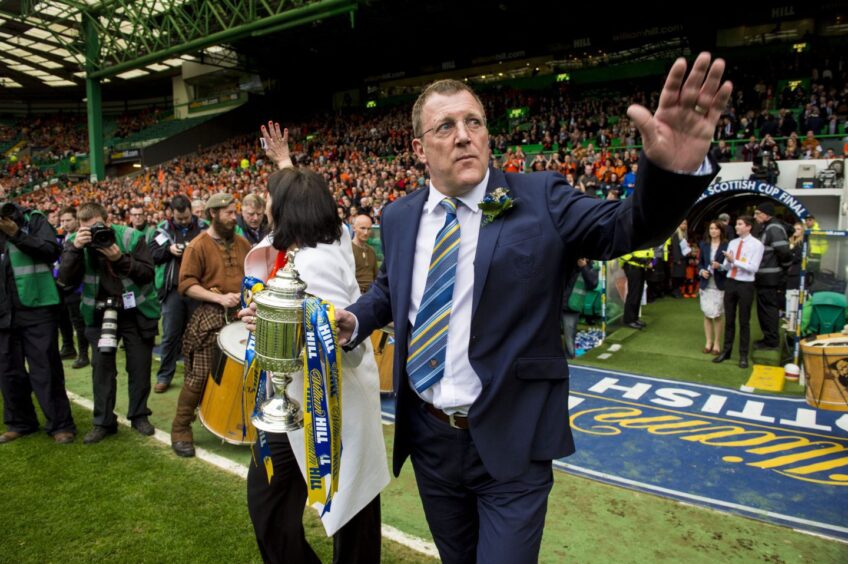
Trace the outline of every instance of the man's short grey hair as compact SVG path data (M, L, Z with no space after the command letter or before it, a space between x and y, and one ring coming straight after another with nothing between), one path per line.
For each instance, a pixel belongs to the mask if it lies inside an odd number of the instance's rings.
M430 84L420 95L413 106L412 113L412 118L413 134L415 138L420 138L424 130L421 121L421 116L424 106L429 98L434 94L451 95L459 93L464 91L470 93L479 104L485 121L485 109L480 99L470 86L461 81L450 79L443 79Z

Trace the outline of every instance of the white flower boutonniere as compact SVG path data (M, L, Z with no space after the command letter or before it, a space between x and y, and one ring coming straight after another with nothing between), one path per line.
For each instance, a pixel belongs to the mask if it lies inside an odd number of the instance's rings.
M493 221L515 206L518 200L511 198L508 188L498 187L492 193L487 193L482 201L478 203L478 208L482 211L484 216L482 224L485 225Z

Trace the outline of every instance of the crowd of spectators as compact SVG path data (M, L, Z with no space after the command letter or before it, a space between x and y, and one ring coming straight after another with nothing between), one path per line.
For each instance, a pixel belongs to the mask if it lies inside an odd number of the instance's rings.
M627 107L634 103L656 108L659 94L650 81L629 81L625 89L585 89L562 82L547 91L525 91L502 87L480 93L489 119L493 165L509 172L557 171L578 189L596 197L614 199L627 197L634 187L640 135L626 114ZM809 69L809 62L789 62L787 69L774 69L761 73L736 69L735 92L716 130L713 154L718 161L755 160L766 151L772 159L827 158L836 155L832 149L823 149L819 137L842 130L848 111L848 84L844 58L840 56ZM426 169L415 159L410 149L411 130L407 106L354 113L320 115L289 126L293 160L323 173L338 203L338 213L348 221L362 212L379 222L383 206L413 190L427 185ZM259 135L245 135L126 177L109 179L95 184L82 180L62 189L55 187L21 197L23 203L46 210L96 199L103 203L118 221L125 220L131 204L142 203L151 222L161 220L171 196L181 193L202 201L217 191L229 191L239 199L250 193L264 192L266 176L274 170L256 141ZM20 133L58 156L87 148L82 117L39 117ZM24 158L3 168L0 182L8 190L42 179L42 174ZM127 135L159 119L156 109L118 118L119 132ZM763 76L785 76L787 72L808 73L809 80L777 91L778 80L766 81ZM513 121L506 116L511 108L527 108L523 118ZM524 152L530 144L542 152L529 157ZM0 128L0 139L9 132Z
M128 112L121 115L117 118L117 127L114 136L118 138L126 138L141 131L146 128L156 124L161 118L161 110L157 107L139 112Z

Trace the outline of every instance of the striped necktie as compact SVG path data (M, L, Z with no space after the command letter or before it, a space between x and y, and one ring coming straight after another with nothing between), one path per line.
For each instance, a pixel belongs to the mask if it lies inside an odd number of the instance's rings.
M445 198L438 204L446 210L445 224L437 234L430 263L425 288L417 314L407 357L407 373L417 392L421 393L440 380L443 376L447 343L447 335L452 306L452 297L455 281L460 238L460 227L457 217L458 200L454 198Z

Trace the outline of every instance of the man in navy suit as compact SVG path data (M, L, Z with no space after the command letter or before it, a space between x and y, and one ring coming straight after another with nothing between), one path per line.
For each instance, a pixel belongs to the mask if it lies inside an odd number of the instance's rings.
M718 169L705 159L715 125L731 93L731 84L721 82L724 63L702 52L686 79L686 61L676 60L667 79L656 114L634 105L627 112L642 133L644 152L633 197L620 202L592 199L568 186L563 177L552 173L508 174L489 168L489 140L483 107L475 93L462 82L447 80L434 83L421 94L412 111L414 152L429 169L431 184L384 209L381 229L385 260L377 280L359 301L337 315L342 343L356 344L392 320L396 326L394 370L397 399L394 469L396 476L407 456L411 457L426 516L443 562L534 562L538 558L548 495L553 483L551 461L575 451L568 420L568 369L559 335L559 313L563 285L579 257L604 260L661 243L678 224ZM478 208L478 203L502 187L508 194L493 220Z

